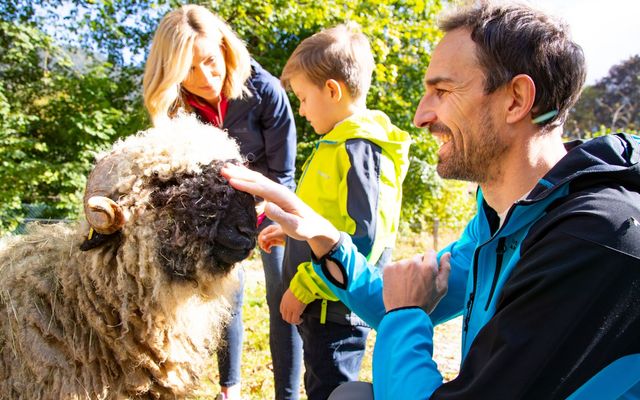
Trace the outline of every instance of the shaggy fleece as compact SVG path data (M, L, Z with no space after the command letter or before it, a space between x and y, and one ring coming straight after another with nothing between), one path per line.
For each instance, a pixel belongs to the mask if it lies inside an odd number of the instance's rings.
M90 233L86 220L72 225L33 225L27 234L7 241L0 250L0 399L62 399L183 398L198 388L199 378L210 359L210 351L219 342L220 330L228 318L231 295L237 284L231 272L237 262L247 257L255 246L256 220L253 197L232 189L218 173L223 161L242 162L237 146L224 132L197 122L194 118L182 116L174 120L116 143L111 151L101 154L89 180L100 180L96 192L115 201L123 210L127 221L120 231L86 252L79 249Z

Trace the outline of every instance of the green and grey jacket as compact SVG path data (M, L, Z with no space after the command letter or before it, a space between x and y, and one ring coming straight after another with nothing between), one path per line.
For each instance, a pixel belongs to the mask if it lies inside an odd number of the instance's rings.
M337 125L317 142L313 151L305 163L296 194L317 212L330 221L336 228L349 234L360 252L374 264L394 246L397 231L402 199L402 183L406 175L409 163L408 154L411 141L409 134L393 125L383 112L372 110L367 110L350 117ZM311 251L306 243L287 238L284 257L285 281L299 300L310 305L304 312L339 323L357 324L359 320L339 301L321 302L321 299L338 300L315 273L311 265Z

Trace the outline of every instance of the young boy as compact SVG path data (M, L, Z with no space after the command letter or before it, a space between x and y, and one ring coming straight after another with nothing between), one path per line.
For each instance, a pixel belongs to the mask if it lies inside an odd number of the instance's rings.
M408 166L409 135L393 125L383 112L366 109L366 95L370 86L374 62L368 41L356 25L348 24L321 31L306 39L299 45L285 65L281 78L283 85L292 90L300 102L299 114L307 119L317 134L322 136L304 166L296 194L340 230L350 233L360 253L380 267L390 261L391 249L394 245L401 205L402 185ZM330 292L313 271L308 243L286 238L284 265L284 278L289 287L283 297L280 308L284 319L298 326L302 338L305 367L305 387L309 400L325 400L340 383L357 379L369 328ZM285 236L277 225L263 230L259 238L260 246L267 252L272 246L285 244Z

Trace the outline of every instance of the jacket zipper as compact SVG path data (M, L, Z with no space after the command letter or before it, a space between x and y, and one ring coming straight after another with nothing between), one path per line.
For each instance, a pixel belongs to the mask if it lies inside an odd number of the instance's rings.
M474 257L473 268L473 285L472 290L470 293L468 301L466 306L467 310L463 326L463 331L466 333L468 330L472 307L473 307L476 287L477 283L478 261L478 257L481 246L479 246L475 251Z
M512 214L515 207L510 208L505 217L505 219L500 227L492 236L489 240L477 247L474 253L473 274L473 282L472 291L470 292L469 299L467 303L467 311L463 325L463 332L466 333L468 332L469 324L471 316L471 312L474 304L475 293L477 285L478 259L479 252L482 247L488 243L501 232ZM491 298L492 293L495 289L496 282L495 281L497 274L494 278L494 282L492 286L491 293L489 299ZM498 255L500 259L500 264L502 263L502 259L504 252ZM498 240L502 240L506 238L502 238Z
M312 160L320 144L320 141L317 141L310 155L303 166L303 171L298 181L298 187L300 184L300 182L302 182L306 174Z
M506 237L501 237L498 241L496 252L496 266L493 279L492 284L487 301L485 305L485 311L487 311L496 288L498 279L501 271L501 267L503 262L504 255L506 251Z

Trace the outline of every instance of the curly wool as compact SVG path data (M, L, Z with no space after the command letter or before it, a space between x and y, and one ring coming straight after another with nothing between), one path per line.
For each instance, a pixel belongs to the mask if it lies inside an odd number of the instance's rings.
M230 298L237 285L232 269L234 264L248 255L255 245L255 215L252 196L232 190L219 175L220 160L241 160L236 144L221 131L201 125L192 118L182 117L164 126L138 134L114 145L113 150L100 156L100 160L110 164L111 197L124 209L127 221L116 237L84 253L78 249L89 233L89 224L32 226L27 234L4 243L0 258L0 399L83 399L172 398L188 396L198 386L198 380L210 358L210 351L218 342L220 329L229 317ZM194 213L200 216L187 223Z
M212 274L227 274L236 260L246 257L245 251L253 246L249 234L253 227L238 225L236 221L247 221L255 216L252 197L241 195L229 186L219 173L224 162L216 162L212 165L204 167L200 174L189 174L179 175L170 181L159 183L159 188L151 195L151 203L161 215L174 222L173 229L165 228L159 231L161 261L167 272L179 278L188 278L196 267L196 260L193 252L184 252L184 246L195 239L201 248L191 248L197 251L197 257L209 267Z

